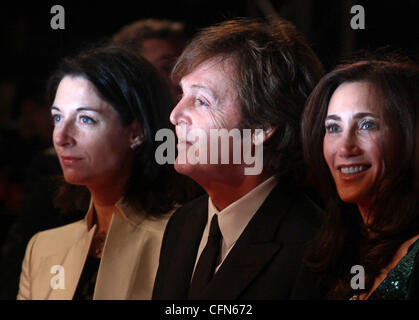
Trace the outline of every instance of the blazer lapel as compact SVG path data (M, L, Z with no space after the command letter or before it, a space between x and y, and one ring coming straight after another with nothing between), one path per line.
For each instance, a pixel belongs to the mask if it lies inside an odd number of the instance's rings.
M114 214L112 218L110 229L106 241L95 287L94 300L125 299L150 299L154 283L154 278L151 273L153 269L157 269L157 261L153 261L153 252L159 252L160 247L155 246L161 243L153 240L155 230L149 231L145 225L140 226Z
M281 191L281 186L276 186L253 217L220 267L204 293L202 299L219 299L224 300L237 299L253 279L258 275L261 270L280 249L282 245L279 241L276 241L276 234L279 226L287 210L290 201Z
M93 226L88 233L83 233L83 235L67 252L62 258L56 256L46 257L44 263L45 266L50 269L54 265L60 265L63 267L64 275L64 289L53 289L49 285L49 292L47 295L47 299L52 300L71 300L73 297L86 260L92 238L95 232L96 226ZM52 273L49 278L53 277Z
M124 222L124 219L115 214L112 216L111 227L107 236L101 263L98 272L95 289L94 300L119 299L127 299L128 291L131 286L130 283L136 262L136 257L135 252L139 252L141 248L138 240L139 236L135 226ZM111 242L114 246L108 246Z

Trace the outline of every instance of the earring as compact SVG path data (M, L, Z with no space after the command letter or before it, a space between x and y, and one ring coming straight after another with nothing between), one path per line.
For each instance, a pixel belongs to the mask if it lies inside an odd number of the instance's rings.
M130 146L131 149L134 150L140 145L142 141L140 141L140 139L137 135L133 141Z

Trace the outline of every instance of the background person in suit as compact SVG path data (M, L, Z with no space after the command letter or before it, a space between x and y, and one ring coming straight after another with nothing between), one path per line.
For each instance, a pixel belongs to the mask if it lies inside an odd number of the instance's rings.
M311 94L303 118L303 147L312 178L322 193L327 207L326 218L316 240L311 247L307 259L313 269L323 273L323 283L330 299L419 299L419 199L415 186L416 174L415 153L419 105L419 66L399 58L381 59L369 59L339 66L322 79ZM355 266L362 266L362 279L360 269L351 270Z
M157 164L153 156L157 147L154 137L157 129L171 127L168 119L172 101L169 89L154 67L147 61L120 48L97 48L63 60L49 80L49 95L52 102L51 111L54 125L53 138L54 146L60 162L66 184L60 199L67 202L80 201L83 197L74 193L73 185L83 186L82 191L91 201L85 218L74 223L38 233L32 237L28 245L22 267L18 299L150 299L151 295L163 233L169 213L176 203L182 203L180 187L174 184L175 171L172 166ZM64 278L52 285L54 266L62 267Z
M184 146L177 145L179 154L175 164L176 171L192 178L204 188L207 194L193 201L176 211L168 223L164 237L153 295L153 299L286 299L298 296L298 275L302 267L301 252L316 226L317 208L300 186L302 178L302 153L300 143L300 118L306 99L322 74L322 66L313 51L297 33L293 25L281 19L272 24L250 19L235 19L202 30L190 43L177 61L173 73L175 80L179 80L184 95L172 112L170 118L176 129L180 141ZM208 138L211 129L232 129L263 128L263 171L258 175L244 175L245 164L199 164L183 163L178 160L193 148L193 141L182 141L179 132L185 128L188 133L197 128L206 133ZM252 148L258 143L255 138Z
M173 82L170 76L171 71L177 59L182 52L186 44L186 36L184 30L184 23L165 19L142 19L134 22L121 28L112 38L111 42L120 45L133 51L134 53L142 56L152 63L157 69L166 81L169 87L175 101L179 100L181 95L178 84Z

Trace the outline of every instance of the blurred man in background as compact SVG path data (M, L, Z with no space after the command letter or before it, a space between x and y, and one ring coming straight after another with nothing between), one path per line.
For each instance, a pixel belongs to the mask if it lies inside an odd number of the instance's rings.
M182 52L186 44L186 37L184 31L184 24L180 22L175 22L167 20L147 19L143 20L138 20L121 28L119 32L112 37L112 42L116 44L121 45L139 54L151 62L158 70L167 82L176 102L180 99L180 93L178 84L173 82L170 77L171 71L177 59Z

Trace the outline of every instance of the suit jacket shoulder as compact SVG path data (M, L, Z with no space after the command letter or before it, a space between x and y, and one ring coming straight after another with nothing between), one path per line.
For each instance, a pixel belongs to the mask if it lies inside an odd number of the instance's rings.
M43 255L49 255L59 253L63 251L68 249L71 245L82 237L86 232L86 225L84 220L79 220L79 221L62 226L40 232L34 235L31 240L33 251L37 253L41 253ZM42 250L37 250L38 248L42 248Z
M303 249L319 226L321 212L309 198L300 190L289 186L283 182L276 186L250 221L203 294L201 299L287 299L291 298L302 264ZM206 222L208 197L200 197L176 212L170 220L165 232L160 258L160 263L153 293L153 299L186 299L190 281L199 245Z
M273 201L273 205L277 206L276 213L283 218L277 234L277 240L279 241L288 242L305 243L311 239L320 226L322 217L324 213L322 209L305 193L297 188L290 187L292 188L279 187L272 196L277 197L277 201ZM272 207L272 212L275 212Z

